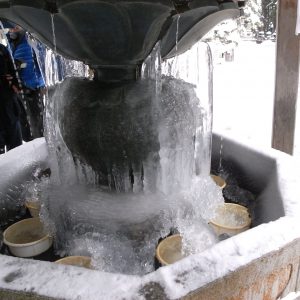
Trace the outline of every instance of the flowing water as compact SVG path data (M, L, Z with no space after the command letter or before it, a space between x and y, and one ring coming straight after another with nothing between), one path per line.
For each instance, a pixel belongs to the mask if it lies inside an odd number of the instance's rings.
M57 52L56 45L56 40L55 29L54 20L55 14L51 13L51 24L52 32L53 40L53 44L54 54L58 53Z

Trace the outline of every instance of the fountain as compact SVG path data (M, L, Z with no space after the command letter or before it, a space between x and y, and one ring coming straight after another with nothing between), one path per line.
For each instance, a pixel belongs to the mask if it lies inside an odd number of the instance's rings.
M71 77L50 88L46 122L48 148L39 140L27 146L29 164L11 173L9 180L19 188L20 174L24 183L37 166L51 168L51 183L44 190L43 204L48 208L40 215L51 228L47 213L53 218L57 249L70 255L95 255L100 271L83 270L44 262L21 260L7 256L0 262L4 280L0 285L0 296L17 292L24 295L29 290L43 297L74 299L80 297L94 300L100 292L104 299L135 298L164 299L188 296L206 299L222 299L220 285L227 279L233 287L235 277L241 277L248 286L236 290L249 298L253 288L278 284L270 293L277 297L284 289L291 290L296 284L297 264L292 247L288 247L285 255L276 250L291 242L299 244L299 235L292 211L295 195L285 195L276 178L287 174L282 170L278 173L276 167L281 158L279 154L262 153L224 139L222 143L222 159L230 161L241 176L241 186L258 194L258 207L254 225L277 220L276 222L262 225L215 245L206 231L202 231L211 248L186 258L176 264L154 271L148 259L154 254L153 241L167 234L174 223L180 229L189 228L188 235L205 227L203 223L213 216L209 213L220 203L216 196L222 193L209 178L210 164L201 164L203 158L210 160L211 135L203 129L210 129L210 123L202 123L203 111L200 105L197 84L175 74L165 73L154 62L172 57L186 51L212 27L225 18L239 16L238 6L235 2L199 1L81 1L50 1L35 0L25 4L21 1L0 1L0 16L13 21L32 32L49 47L68 58L83 61L94 70L95 81ZM216 135L213 140L212 165L219 164L220 140ZM10 190L9 181L1 176L2 193ZM68 291L60 284L72 279L73 291ZM251 270L251 266L257 269L263 265L260 279L253 280L257 274ZM6 163L19 153L17 149L7 154ZM270 237L275 227L280 237L274 242ZM39 159L29 158L36 155L36 146L40 146L41 155ZM279 234L288 226L292 227L287 237ZM225 293L232 295L232 290L226 286ZM214 189L216 193L211 195L206 191ZM101 249L100 253L93 253L93 249ZM242 269L249 275L241 276ZM253 243L246 247L248 239ZM125 259L131 262L124 266ZM141 246L150 241L146 248ZM270 211L270 204L276 208ZM271 258L265 259L271 251ZM205 105L210 109L209 100ZM206 97L210 98L209 88ZM150 64L145 60L149 56ZM291 186L291 180L286 185Z

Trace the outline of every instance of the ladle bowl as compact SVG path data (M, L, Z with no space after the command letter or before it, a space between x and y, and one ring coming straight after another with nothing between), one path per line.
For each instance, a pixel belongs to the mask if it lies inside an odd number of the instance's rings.
M44 252L50 248L53 242L52 237L45 230L43 224L39 218L30 218L28 219L22 220L10 226L4 231L3 236L3 242L8 246L11 253L16 256L21 257L31 257L36 256Z
M55 263L59 264L70 265L75 266L82 267L90 269L94 269L93 268L91 264L91 257L85 256L69 256L55 261Z
M174 263L184 258L185 257L183 253L182 252L182 238L179 233L168 237L162 240L158 245L156 249L156 257L160 264L164 266Z
M217 211L215 216L209 223L213 228L217 235L226 234L232 236L242 232L249 229L251 222L251 218L248 211L246 207L237 204L229 203L224 203L224 205L220 206Z

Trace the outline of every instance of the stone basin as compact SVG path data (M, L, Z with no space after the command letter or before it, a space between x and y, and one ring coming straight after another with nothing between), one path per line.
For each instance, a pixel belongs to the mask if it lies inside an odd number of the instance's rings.
M254 219L253 228L219 243L201 253L187 257L177 263L160 268L156 271L143 276L114 274L62 265L41 261L24 259L1 255L0 264L0 299L180 299L275 299L291 291L300 290L300 280L298 276L300 260L300 224L299 180L295 170L299 169L297 161L291 157L277 151L256 148L246 143L223 138L215 134L213 138L212 165L218 164L222 140L222 157L231 164L238 173L243 188L252 191L258 196ZM35 34L50 47L69 58L83 61L96 69L99 81L118 81L135 80L142 63L157 42L161 42L161 51L164 58L174 56L185 51L221 20L239 15L237 4L232 1L217 2L212 0L202 1L167 0L155 1L121 1L33 0L24 2L19 0L7 1L0 1L0 17L13 21ZM48 167L47 147L44 139L37 139L0 156L0 221L4 222L14 217L14 211L21 209L19 199L24 189L24 185L38 169L44 169Z
M28 299L33 296L37 299L96 299L101 295L101 299L235 299L275 299L288 293L300 289L300 281L298 276L300 251L300 223L299 219L300 205L299 179L295 176L299 163L292 157L275 150L254 148L247 143L223 138L223 158L231 162L239 172L244 187L253 191L258 195L254 228L223 241L199 254L190 256L172 265L160 268L156 271L143 276L137 276L105 273L99 271L80 269L70 266L57 265L49 262L24 259L1 255L0 264L0 299ZM0 165L1 171L14 155L23 155L23 160L31 159L41 153L46 153L47 149L44 140L40 139L27 144L0 157ZM219 160L220 136L214 134L213 138L212 165ZM12 167L9 180L11 184L20 177L21 169L14 172ZM2 193L8 186L8 181L1 173L0 178ZM30 165L32 171L40 164L44 166L47 159L45 154L44 159ZM72 289L64 288L72 285Z

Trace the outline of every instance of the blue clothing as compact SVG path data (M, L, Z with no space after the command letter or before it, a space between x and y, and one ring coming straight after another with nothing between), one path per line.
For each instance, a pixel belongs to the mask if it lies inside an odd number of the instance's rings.
M12 87L12 85L17 85L17 81L14 75L14 70L12 61L8 51L4 45L0 44L0 111L0 154L3 154L5 151L5 145L8 151L22 144L22 140L21 129L19 120L20 116L20 107L17 96ZM8 79L6 75L10 75L12 79Z
M22 84L26 87L34 90L41 87L45 87L45 83L43 78L38 64L35 55L34 51L27 41L26 34L21 39L15 46L12 43L12 48L14 60L21 63L25 62L27 64L25 68L20 69L19 74L21 78Z

